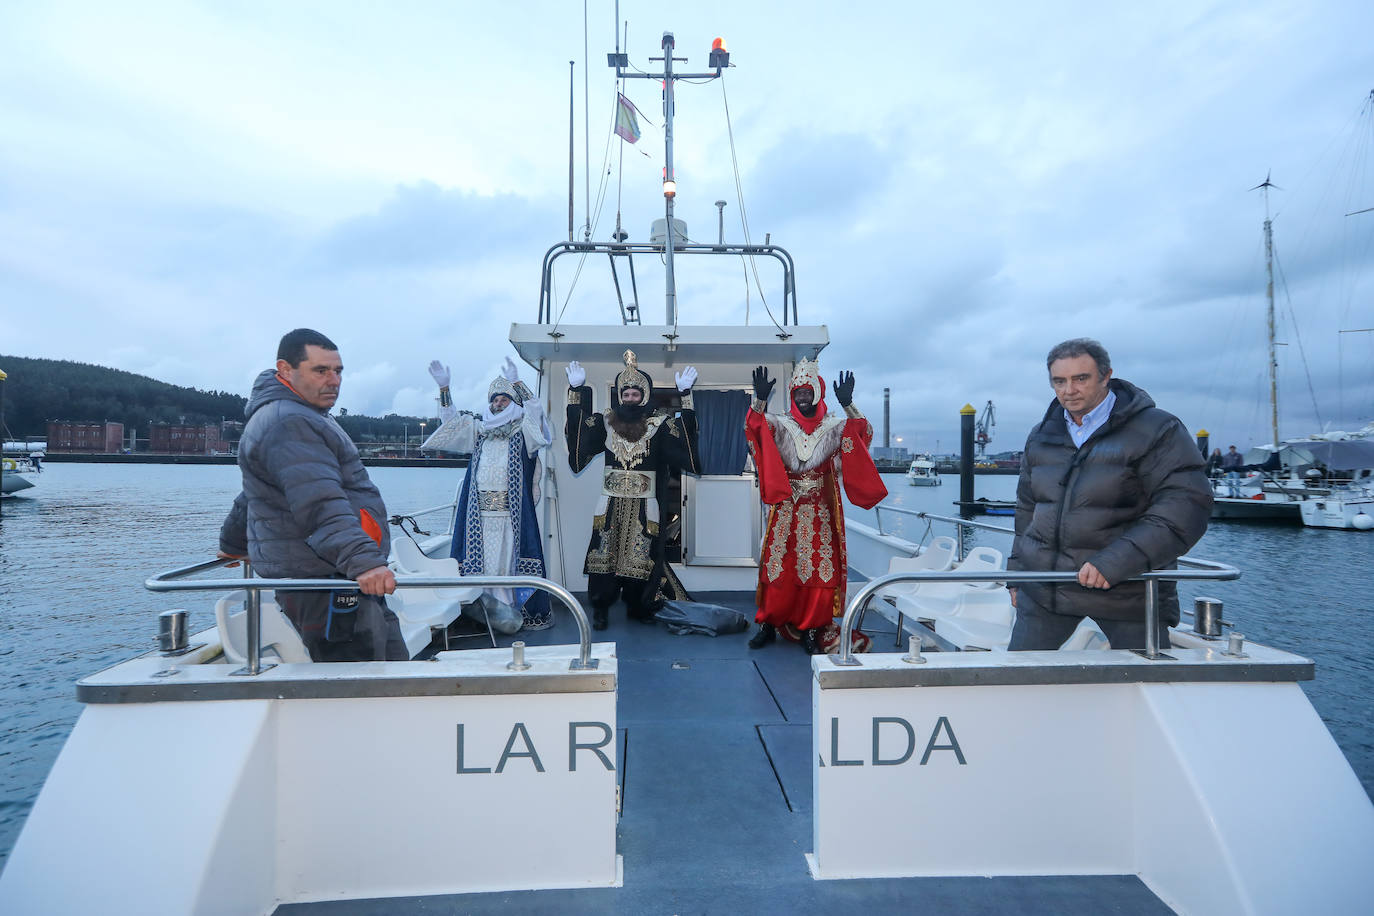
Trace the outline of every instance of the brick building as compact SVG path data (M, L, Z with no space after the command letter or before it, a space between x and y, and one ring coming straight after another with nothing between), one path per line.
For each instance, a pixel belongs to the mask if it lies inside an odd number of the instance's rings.
M156 454L185 454L208 455L226 453L230 450L217 423L191 425L153 424L150 428L149 451Z
M47 451L57 453L119 453L122 448L124 429L123 423L113 422L49 421L47 425Z

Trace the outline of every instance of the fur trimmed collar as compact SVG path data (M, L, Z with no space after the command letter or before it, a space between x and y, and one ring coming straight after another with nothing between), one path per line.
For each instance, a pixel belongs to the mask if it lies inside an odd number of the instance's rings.
M787 469L794 473L812 470L826 463L839 450L846 419L828 415L812 433L806 433L791 415L768 414L768 419L781 457Z

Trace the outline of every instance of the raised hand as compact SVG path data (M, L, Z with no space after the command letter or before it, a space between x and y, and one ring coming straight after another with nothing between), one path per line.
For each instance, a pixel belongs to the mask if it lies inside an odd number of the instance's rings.
M689 365L680 372L674 374L678 392L685 392L691 389L698 377L698 372L694 367Z
M852 403L855 380L852 372L841 371L838 380L832 384L837 399L842 407L848 407Z
M569 363L565 370L570 388L578 388L585 384L586 378L586 370L575 360Z
M764 366L758 366L753 371L753 384L755 399L766 402L769 398L776 381L769 378L767 370Z
M450 383L450 369L437 360L433 360L429 365L429 372L439 388L449 387Z
M518 370L516 365L511 358L507 356L504 361L502 373L504 378L511 382L515 382L519 380Z

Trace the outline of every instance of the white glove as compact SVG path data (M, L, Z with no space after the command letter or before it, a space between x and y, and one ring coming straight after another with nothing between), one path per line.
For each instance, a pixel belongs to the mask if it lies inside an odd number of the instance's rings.
M505 379L512 382L519 381L518 369L515 363L509 357L505 357L502 373Z
M433 360L429 366L429 372L439 388L449 387L450 383L450 372L449 368L443 365L437 360Z
M571 361L565 370L570 388L577 388L583 386L586 380L586 372L577 361Z
M675 373L675 377L677 388L679 392L685 392L691 389L698 377L698 371L692 366L687 366L681 372Z

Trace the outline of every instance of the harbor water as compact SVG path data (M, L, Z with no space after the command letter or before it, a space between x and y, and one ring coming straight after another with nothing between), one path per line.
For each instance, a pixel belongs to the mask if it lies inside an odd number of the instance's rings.
M4 861L46 776L80 711L72 686L77 679L154 647L158 612L180 606L188 608L191 633L212 625L213 615L203 597L148 593L141 584L152 573L213 557L220 521L239 488L238 469L228 466L50 464L28 496L5 500L0 518L0 864ZM1198 594L1223 599L1226 616L1247 638L1293 651L1316 660L1316 680L1302 685L1368 792L1374 797L1374 728L1368 720L1369 697L1374 696L1374 610L1369 597L1374 593L1374 533L1215 523L1193 554L1239 566L1244 576L1234 583L1182 583L1179 593L1187 608ZM394 514L449 503L464 471L450 468L380 468L370 471ZM888 474L889 505L953 515L958 489L955 477L939 488L910 487L902 474ZM926 521L884 512L883 529L918 541L926 533ZM995 500L1013 497L1016 477L978 477L977 495ZM1005 550L1011 541L1007 535L979 533L980 542ZM420 520L428 531L445 526L445 515ZM986 517L985 521L1010 526L1011 518Z

